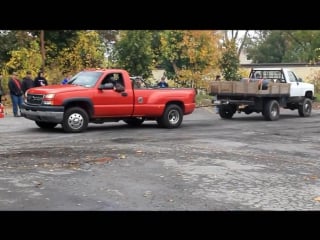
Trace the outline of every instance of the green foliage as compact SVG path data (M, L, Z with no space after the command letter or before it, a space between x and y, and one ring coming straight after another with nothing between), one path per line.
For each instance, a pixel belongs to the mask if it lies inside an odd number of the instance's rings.
M241 78L240 74L238 73L239 69L239 59L237 55L237 49L236 44L234 40L231 40L224 43L224 50L223 50L221 59L219 61L219 65L224 79L228 81L237 80Z
M60 54L60 52L69 47L77 41L78 35L78 31L72 30L60 30L56 31L52 30L44 30L45 47L46 55L46 64L47 66L51 66L51 64L55 64L56 59ZM31 34L37 38L39 44L40 46L40 30L36 30L38 31L30 31Z
M309 75L307 76L306 81L311 83L314 84L315 90L315 94L319 95L320 93L320 70L316 71L314 71ZM320 101L319 97L317 97L317 100Z
M29 44L28 48L24 47L20 47L20 48L16 50L12 50L10 53L11 57L9 61L8 61L5 66L5 70L9 75L12 70L17 71L20 75L21 76L25 76L26 72L26 71L30 70L34 74L36 74L39 70L41 66L42 62L41 56L38 43L34 40L32 40Z
M102 45L101 39L97 32L93 31L86 30L84 31L78 31L76 41L67 47L62 49L56 59L56 62L60 68L62 72L66 70L70 72L76 72L81 70L85 68L101 68L106 66L105 57L104 58L105 48L103 44Z
M120 40L115 43L113 59L117 60L116 61L116 67L122 68L127 70L132 76L137 75L147 78L152 75L152 70L154 67L154 63L153 61L154 57L152 47L152 32L145 30L130 30L128 31L121 31L120 36Z
M248 54L249 59L252 59L254 63L314 63L320 61L320 30L280 30L275 30L273 31L260 31L255 37L248 41L246 47Z
M35 38L26 31L11 31L7 30L9 31L0 31L0 68L4 68L7 62L11 60L11 55L15 50L19 50L19 48L23 48L27 49L30 48L29 43L31 41L33 41L37 39Z
M208 106L212 104L212 96L205 94L197 94L196 97L196 105L199 106Z
M161 65L165 70L167 77L174 80L176 85L180 86L197 87L205 85L204 76L206 76L215 70L219 53L217 46L218 39L215 31L183 31L179 30L173 31L170 30L161 32L160 38L161 44L160 48L161 60Z

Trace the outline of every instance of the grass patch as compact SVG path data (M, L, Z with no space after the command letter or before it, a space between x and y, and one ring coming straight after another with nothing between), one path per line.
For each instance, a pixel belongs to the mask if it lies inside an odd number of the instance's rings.
M196 105L199 106L207 106L212 104L212 99L213 97L209 95L200 94L196 96Z

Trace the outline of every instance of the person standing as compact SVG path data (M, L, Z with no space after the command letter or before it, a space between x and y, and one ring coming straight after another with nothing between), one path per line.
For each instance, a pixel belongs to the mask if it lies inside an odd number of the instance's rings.
M216 75L215 81L221 81L221 76L220 75ZM215 113L218 114L219 114L219 107L217 104L215 107ZM213 100L213 102L218 100L217 95L214 95Z
M2 83L3 79L3 75L1 73L0 76L0 103L2 103L2 96L6 95L5 94L4 89Z
M65 72L66 76L65 74L65 78L61 81L62 86L63 85L67 84L72 77L73 76L69 73Z
M34 80L34 87L44 86L48 85L48 83L45 77L44 78L44 74L43 71L39 71L37 76Z
M32 78L31 77L31 71L27 71L26 74L27 75L23 78L22 83L22 89L24 95L28 89L34 86L34 82Z
M165 76L161 77L161 79L159 83L158 84L157 83L158 87L163 88L168 88L169 86L167 82L165 81L165 77L163 77Z
M8 82L8 88L9 90L12 103L14 117L19 117L22 115L17 113L20 112L21 106L23 101L23 97L22 84L18 78L18 74L15 72L13 72Z

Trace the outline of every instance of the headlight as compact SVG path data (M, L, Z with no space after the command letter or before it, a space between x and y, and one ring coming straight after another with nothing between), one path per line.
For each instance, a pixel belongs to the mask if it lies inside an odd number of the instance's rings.
M53 101L55 96L55 94L51 93L52 94L48 94L44 95L43 102L44 105L53 105Z

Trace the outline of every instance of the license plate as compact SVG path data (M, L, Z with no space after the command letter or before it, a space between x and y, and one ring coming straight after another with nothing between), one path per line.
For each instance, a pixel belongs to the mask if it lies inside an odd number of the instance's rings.
M221 104L221 101L220 100L216 100L215 99L214 104Z

